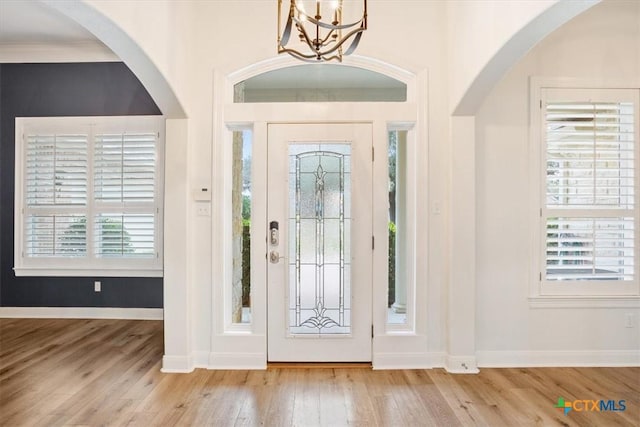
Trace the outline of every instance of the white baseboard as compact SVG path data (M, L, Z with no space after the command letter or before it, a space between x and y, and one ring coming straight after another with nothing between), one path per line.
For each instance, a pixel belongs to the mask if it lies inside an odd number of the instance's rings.
M441 352L435 352L431 353L406 353L402 354L398 353L382 353L374 354L372 366L374 370L397 369L428 369L432 368L443 367L446 355Z
M222 353L218 352L209 354L209 362L207 368L212 369L239 370L263 370L267 368L266 354L262 353Z
M640 350L614 350L610 351L595 350L591 351L477 351L478 366L483 367L602 367L640 366Z
M163 320L163 309L159 308L123 308L101 307L0 307L0 318L58 318L81 319L112 319L135 320Z
M192 357L188 356L172 356L164 355L162 361L162 365L161 372L166 373L189 373L194 370L194 366L193 362Z
M201 368L208 369L209 365L209 352L205 351L197 351L193 353L193 362L194 368Z
M479 373L479 371L476 356L453 356L449 355L446 357L445 368L449 373L462 374L475 374Z

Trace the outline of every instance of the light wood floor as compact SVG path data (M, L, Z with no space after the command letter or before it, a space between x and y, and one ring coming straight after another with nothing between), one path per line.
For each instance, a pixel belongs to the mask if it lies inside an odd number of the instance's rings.
M272 367L265 371L218 371L198 370L190 374L162 374L159 370L163 347L162 323L155 321L0 319L0 425L92 425L195 425L338 426L349 425L428 426L486 425L493 426L560 425L579 426L640 425L640 368L496 369L482 369L480 375L449 375L443 369L424 370L374 371L364 367L310 368ZM567 400L586 399L626 400L625 412L571 412L566 416L553 405L561 395Z

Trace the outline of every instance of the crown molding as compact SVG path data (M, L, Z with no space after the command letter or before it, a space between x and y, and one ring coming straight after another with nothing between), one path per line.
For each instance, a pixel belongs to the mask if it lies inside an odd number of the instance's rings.
M97 41L82 41L80 42L46 43L0 43L0 63L58 63L81 62L115 62L121 60L110 49L103 44Z

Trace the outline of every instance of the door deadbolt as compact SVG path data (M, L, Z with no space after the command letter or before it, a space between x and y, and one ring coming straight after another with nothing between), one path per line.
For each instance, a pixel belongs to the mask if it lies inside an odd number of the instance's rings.
M269 227L270 232L269 235L270 242L271 246L277 246L279 243L279 223L276 221L271 221Z

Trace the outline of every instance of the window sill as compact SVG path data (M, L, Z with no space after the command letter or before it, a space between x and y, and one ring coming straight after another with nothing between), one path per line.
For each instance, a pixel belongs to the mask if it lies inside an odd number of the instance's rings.
M78 269L66 268L39 268L30 267L26 268L14 268L15 275L18 277L163 277L163 268L138 269L112 268L101 269L97 268Z
M530 308L640 308L640 296L536 296L528 298Z

